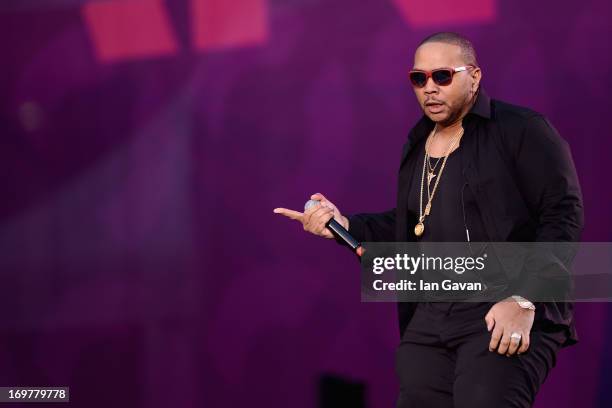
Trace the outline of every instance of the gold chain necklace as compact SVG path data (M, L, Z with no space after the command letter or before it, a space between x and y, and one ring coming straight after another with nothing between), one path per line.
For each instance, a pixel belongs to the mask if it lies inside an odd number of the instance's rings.
M435 172L435 170L440 162L442 158L442 157L437 158L435 165L431 166L431 158L428 154L427 156L427 160L429 171L430 174ZM432 134L432 137L427 139L425 148L427 153L429 146L433 140L435 134Z
M461 137L464 131L462 127L457 133L450 144L443 159L441 167L434 184L433 191L429 195L429 183L431 182L432 178L437 176L428 172L428 201L425 207L425 211L423 211L423 188L425 177L425 173L428 168L428 154L427 149L428 143L426 142L425 154L422 173L420 189L419 212L419 221L414 228L414 232L417 237L420 237L424 232L424 223L425 217L430 215L431 205L444 169L447 160L454 147ZM431 138L435 135L437 128L437 124L432 131ZM428 141L430 140L428 136Z
M432 166L431 163L431 156L428 156L428 167L430 172L433 173L437 167L440 162L442 158L442 157L437 158L435 165Z

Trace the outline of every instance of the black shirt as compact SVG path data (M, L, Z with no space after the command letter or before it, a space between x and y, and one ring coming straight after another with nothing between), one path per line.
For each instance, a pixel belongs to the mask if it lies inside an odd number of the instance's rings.
M462 156L462 144L449 155L441 176L440 171L444 162L444 158L430 158L430 163L434 170L435 175L430 184L430 191L433 192L437 177L440 177L436 191L431 204L430 215L425 217L424 223L425 227L423 235L416 239L423 242L464 242L468 241L466 230L469 230L469 241L474 242L484 242L488 240L475 199L463 175ZM425 156L425 144L424 140L417 149L417 161L408 196L408 209L418 215L421 190L421 182L423 178L423 198L422 207L424 212L427 201L427 175L430 166L426 166L424 178L422 173ZM427 305L431 312L439 312L444 314L457 307L461 309L478 308L483 308L483 314L492 304L469 303L457 305L453 302L418 302Z
M477 204L472 192L463 175L462 158L462 144L449 155L434 197L432 201L430 215L424 219L425 230L419 240L426 242L467 242L466 227L469 232L469 240L473 242L484 242L489 241L485 231ZM417 150L418 156L415 173L409 190L408 203L409 210L418 215L419 211L420 187L426 143L422 142ZM444 160L431 157L430 162L432 166L436 165L433 173L437 176L432 179L430 186L432 192ZM427 203L427 168L426 170L423 188L423 212ZM411 233L414 228L408 228Z

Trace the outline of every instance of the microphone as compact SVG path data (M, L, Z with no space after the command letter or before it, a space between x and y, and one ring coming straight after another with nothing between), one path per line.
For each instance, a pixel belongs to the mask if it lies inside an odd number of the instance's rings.
M332 218L326 223L326 227L330 229L335 236L339 238L343 241L353 250L357 250L361 245L355 238L351 236L347 230L339 223L333 218ZM305 203L304 210L306 211L311 208L320 204L320 200L310 200Z

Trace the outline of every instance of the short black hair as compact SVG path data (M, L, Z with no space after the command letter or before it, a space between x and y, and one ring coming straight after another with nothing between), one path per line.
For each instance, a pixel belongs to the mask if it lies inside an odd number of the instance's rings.
M453 32L439 32L431 35L422 40L418 47L426 43L438 42L441 43L456 45L460 47L465 63L473 65L477 67L479 66L477 61L476 52L472 43L463 35Z

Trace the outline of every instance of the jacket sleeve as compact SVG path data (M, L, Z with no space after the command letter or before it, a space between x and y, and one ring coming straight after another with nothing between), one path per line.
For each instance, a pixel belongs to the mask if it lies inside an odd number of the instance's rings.
M358 242L391 242L395 241L395 229L396 211L395 208L381 213L364 213L347 216L349 220L349 232ZM336 238L336 241L341 244L346 245L344 242Z
M515 160L518 183L521 187L524 198L537 223L535 242L575 242L579 241L583 226L583 208L582 197L578 179L568 144L559 135L545 117L539 115L530 118L521 137ZM571 245L537 245L526 260L520 287L517 294L535 301L544 294L569 289L571 283L569 267L574 254Z

